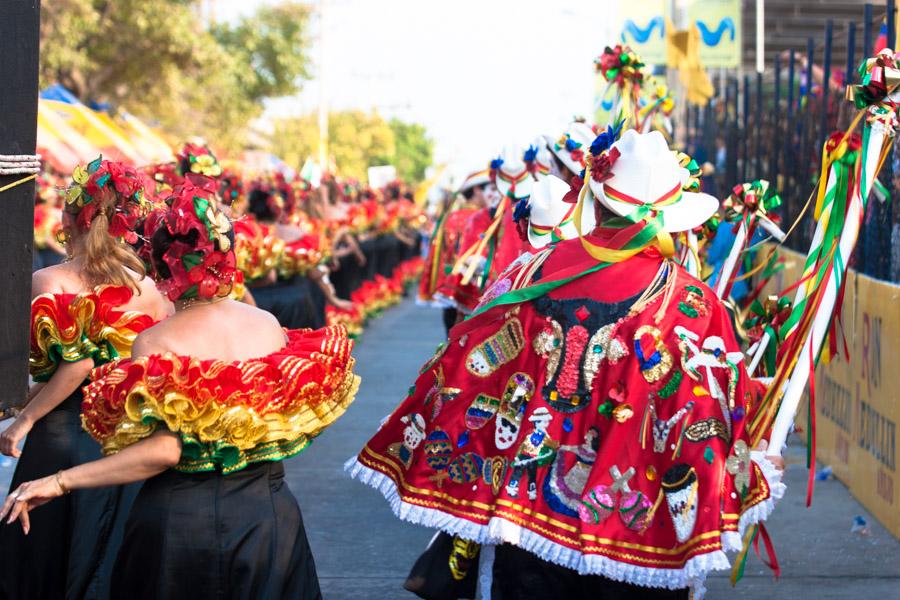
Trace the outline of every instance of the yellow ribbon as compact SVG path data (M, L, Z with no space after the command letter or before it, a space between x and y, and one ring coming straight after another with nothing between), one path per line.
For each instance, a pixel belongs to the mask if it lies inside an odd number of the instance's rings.
M577 233L583 247L594 259L603 262L613 263L622 262L644 250L646 246L629 249L614 249L594 244L585 238L582 228L582 217L586 194L589 185L587 178L579 194L579 198L575 210L574 220ZM673 257L675 252L673 239L669 233L661 229L656 235L656 243L661 253L667 257ZM587 177L591 176L588 172Z
M26 177L13 182L2 187L0 187L0 193L1 193L19 185L20 185L37 178L37 174L33 174Z

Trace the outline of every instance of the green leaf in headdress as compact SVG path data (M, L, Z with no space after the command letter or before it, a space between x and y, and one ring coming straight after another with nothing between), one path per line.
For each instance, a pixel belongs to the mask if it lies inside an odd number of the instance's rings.
M98 170L101 165L102 161L102 154L98 158L91 162L87 166L87 170L89 174L93 174Z

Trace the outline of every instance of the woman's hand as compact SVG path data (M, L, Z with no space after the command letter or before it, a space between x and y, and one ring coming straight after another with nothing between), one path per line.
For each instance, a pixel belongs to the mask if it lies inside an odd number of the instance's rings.
M345 311L351 311L354 305L352 301L347 300L334 296L333 298L329 299L330 303L338 309Z
M783 472L785 468L785 463L783 457L779 455L770 455L766 454L766 459L774 465L779 471ZM768 442L765 440L761 440L755 449L756 450L764 453L768 447Z
M64 493L59 483L58 475L52 475L37 480L23 483L13 492L8 495L0 512L0 521L6 518L6 524L10 524L18 518L26 535L30 532L30 526L29 511L48 502Z
M17 458L22 454L18 447L22 439L29 433L33 426L33 422L25 413L21 413L15 420L0 436L0 454Z

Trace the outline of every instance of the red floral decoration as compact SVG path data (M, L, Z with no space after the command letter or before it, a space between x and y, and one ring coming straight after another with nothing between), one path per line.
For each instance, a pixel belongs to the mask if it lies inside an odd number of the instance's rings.
M223 297L230 293L235 281L236 271L236 258L229 235L232 231L232 224L226 216L218 211L214 184L211 189L207 177L188 177L183 183L175 188L172 195L166 200L167 208L152 213L147 219L145 227L148 237L152 237L162 226L175 238L161 257L170 271L167 277L155 270L153 274L159 289L172 301L187 299ZM187 241L195 231L197 240L192 243Z
M597 156L590 156L590 174L592 179L597 182L601 183L611 178L613 175L611 171L620 154L617 148L612 148L611 150L604 152Z
M112 214L108 214L110 235L133 244L137 241L136 227L141 218L147 213L148 205L144 198L144 177L135 169L123 163L105 160L101 156L85 166L78 165L73 172L73 185L66 191L66 211L76 215L76 222L82 230L87 230L100 209L100 196L106 189L116 195Z

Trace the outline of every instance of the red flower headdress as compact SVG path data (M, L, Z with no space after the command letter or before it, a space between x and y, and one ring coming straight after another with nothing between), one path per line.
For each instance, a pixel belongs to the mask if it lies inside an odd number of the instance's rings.
M147 213L148 205L144 198L144 180L136 169L123 163L105 160L101 156L85 166L78 165L73 172L73 183L66 191L66 210L70 213L76 215L76 222L82 230L87 230L100 209L100 197L105 188L116 195L113 214L108 215L110 235L124 239L129 243L135 243L137 239L135 228L140 219Z
M174 239L161 258L170 271L167 277L155 270L153 274L159 289L172 301L183 299L225 297L231 292L236 277L236 261L231 238L232 225L229 219L217 209L215 190L198 184L205 178L189 177L173 190L173 194L167 201L168 208L152 213L146 222L146 232L151 238L161 227L165 227ZM192 232L196 233L196 240L189 244Z
M184 176L191 173L202 175L213 178L217 178L222 175L223 170L217 159L208 146L191 143L187 143L179 152L177 157L180 174Z
M228 206L232 206L239 202L244 196L244 182L240 175L236 172L224 170L220 182L220 195L223 203Z

